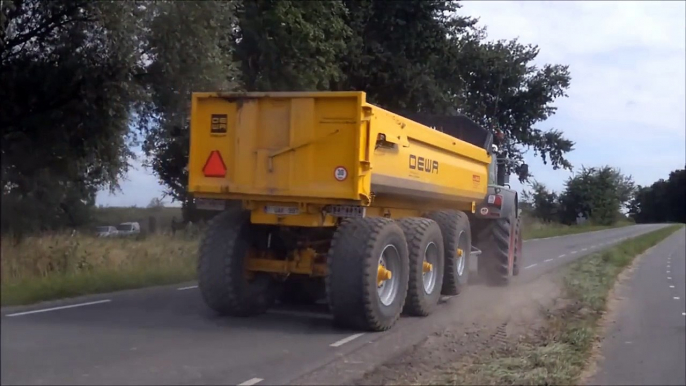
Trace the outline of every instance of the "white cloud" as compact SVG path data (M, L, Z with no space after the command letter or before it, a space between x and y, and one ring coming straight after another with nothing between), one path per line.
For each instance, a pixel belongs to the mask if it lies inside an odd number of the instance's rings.
M660 178L666 178L671 170L684 167L686 142L686 2L605 2L469 1L463 3L462 14L479 17L481 24L488 27L489 38L494 40L519 38L520 43L538 45L540 51L537 64L552 63L569 65L572 79L568 98L557 100L558 114L542 124L542 128L554 127L565 132L566 136L576 142L575 151L569 154L570 161L577 167L610 164L633 176L638 184L649 184ZM555 189L561 189L569 173L550 169L532 156L526 156L537 179ZM516 182L513 187L521 188Z

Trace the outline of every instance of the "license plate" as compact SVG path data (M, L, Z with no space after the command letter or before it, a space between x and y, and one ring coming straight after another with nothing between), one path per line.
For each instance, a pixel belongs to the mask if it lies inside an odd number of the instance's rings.
M365 217L366 212L366 208L361 206L332 205L332 206L327 207L327 213L335 217L349 217L360 218Z
M195 204L196 208L202 210L210 210L221 211L225 210L226 206L226 201L222 200L213 199L209 199L195 198Z
M299 207L287 206L278 206L268 205L264 207L264 212L268 214L279 215L296 215L300 213Z

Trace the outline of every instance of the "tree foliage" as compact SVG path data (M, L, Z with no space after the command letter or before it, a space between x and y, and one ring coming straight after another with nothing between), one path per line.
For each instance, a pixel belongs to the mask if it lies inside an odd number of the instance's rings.
M531 209L531 214L535 217L547 222L555 222L559 221L559 208L558 195L554 192L549 190L544 184L534 181L531 185L531 190L522 192L523 201L529 205Z
M146 47L142 53L144 59L140 82L149 92L146 99L140 103L137 125L146 138L142 147L149 160L148 164L166 187L166 194L183 204L184 212L192 205L187 194L189 138L189 120L191 92L235 90L238 75L237 68L232 59L233 42L229 34L236 21L233 17L236 4L226 1L186 2L173 1L156 2L145 10L149 28L142 37Z
M661 179L655 182L650 186L638 186L630 206L630 215L639 223L648 223L673 222L686 223L686 169L680 169L671 172L667 180Z
M467 115L485 127L502 131L505 139L499 145L514 162L510 166L510 172L516 173L522 183L531 177L523 158L523 148L532 149L545 163L550 162L554 169L572 169L571 163L565 158L565 154L573 150L573 142L563 137L562 131L556 130L543 130L536 126L557 112L553 102L560 97L565 97L571 80L568 66L547 64L540 68L532 63L539 53L538 47L533 45L524 45L515 40L508 41L486 42L476 39L471 39L461 46L455 55L458 59L455 69L460 83L455 88L458 92L456 100L458 111Z
M126 171L131 154L128 147L128 126L133 106L143 93L132 78L137 66L137 43L131 33L138 25L136 7L129 3L118 2L58 1L23 0L3 3L2 16L2 45L0 49L0 95L4 107L0 110L0 125L2 136L3 231L15 230L49 229L82 223L94 201L96 192L102 188L116 189L118 180Z
M362 0L301 1L289 0L236 0L192 2L169 1L141 2L66 0L18 0L2 3L0 57L2 150L3 202L17 210L32 208L50 218L45 227L84 223L97 191L103 188L117 189L117 182L127 169L136 132L143 135L142 147L149 165L172 198L191 210L192 203L187 194L189 134L188 117L191 91L322 90L366 90L369 101L393 111L447 114L464 113L488 128L504 132L503 148L514 161L512 170L524 181L530 177L521 154L530 147L554 168L572 168L565 156L574 146L559 131L542 129L538 126L555 113L554 101L564 96L571 82L568 67L559 64L533 65L539 48L514 41L488 41L486 31L474 18L463 16L457 1L419 0L398 1Z
M569 178L565 184L565 189L559 198L561 219L562 223L573 224L578 216L584 217L599 225L610 225L617 221L621 209L628 206L635 188L632 177L622 174L620 170L609 166L587 168L583 167L575 176Z
M240 2L237 9L237 27L232 35L236 43L235 58L241 69L243 89L250 91L298 91L329 90L331 82L339 81L343 75L339 63L345 56L348 41L351 37L351 31L343 20L346 10L341 1L256 0Z

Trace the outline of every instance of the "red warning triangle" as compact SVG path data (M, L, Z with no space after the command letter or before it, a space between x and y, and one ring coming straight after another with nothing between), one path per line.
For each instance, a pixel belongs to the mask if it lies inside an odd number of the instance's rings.
M226 167L219 151L215 151L217 150L211 152L203 168L203 172L206 177L225 177L226 173Z

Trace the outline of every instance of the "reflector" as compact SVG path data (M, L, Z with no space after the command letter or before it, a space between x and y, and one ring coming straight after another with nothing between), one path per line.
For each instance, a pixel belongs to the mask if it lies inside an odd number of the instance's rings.
M203 172L206 177L225 177L226 173L226 167L224 163L220 153L216 150L211 152L203 168Z

